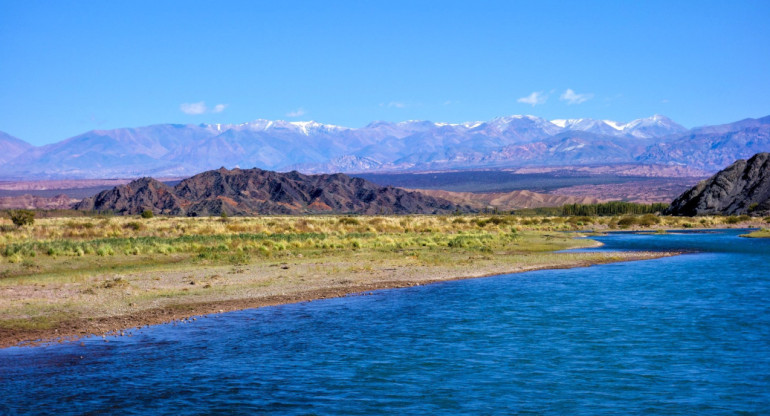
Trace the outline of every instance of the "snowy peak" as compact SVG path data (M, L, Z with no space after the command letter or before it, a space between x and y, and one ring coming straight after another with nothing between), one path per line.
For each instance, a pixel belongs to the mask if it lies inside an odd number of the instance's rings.
M559 132L559 128L552 123L544 119L535 116L527 115L510 115L512 116L498 117L493 119L485 123L479 125L478 128L482 129L488 132L494 132L503 133L512 130L538 130L545 134L555 134Z
M309 135L321 133L330 133L345 130L349 128L335 125L319 123L315 121L299 121L291 122L283 120L276 120L258 119L253 121L237 124L219 124L203 125L221 132L229 130L242 131L246 130L251 131L256 131L287 130L294 132L298 132L304 135Z
M288 124L301 131L304 135L308 135L316 133L327 133L340 131L344 130L348 130L348 128L340 126L328 124L319 123L311 120L312 121L305 121L289 122Z
M685 132L687 129L671 120L667 117L660 115L653 115L652 117L634 120L625 125L623 131L634 137L647 138L666 136Z
M343 131L376 130L395 137L405 137L411 134L437 129L453 129L459 131L476 131L480 133L497 135L520 130L541 132L546 135L558 134L567 131L582 131L611 136L624 137L651 138L684 132L686 129L664 116L658 115L625 123L609 120L598 120L589 118L548 120L530 115L512 115L495 118L487 121L473 121L458 123L435 122L424 120L410 120L398 122L375 121L360 129L353 129L336 125L320 123L315 121L293 121L260 119L240 124L213 124L200 126L222 133L228 130L261 132L294 132L307 136L319 134L331 134Z
M622 137L650 138L670 135L684 132L686 129L665 116L659 115L654 115L650 117L639 119L626 123L609 120L582 119L559 119L551 120L552 124L568 131L584 131L599 134Z

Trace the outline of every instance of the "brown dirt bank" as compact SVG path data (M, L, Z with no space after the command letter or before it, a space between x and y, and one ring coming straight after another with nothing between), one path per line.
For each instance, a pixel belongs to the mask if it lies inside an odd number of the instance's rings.
M84 317L59 321L54 326L44 329L6 328L0 327L0 347L23 345L35 345L52 342L61 342L91 335L130 335L130 331L146 326L177 321L183 322L203 315L268 306L359 294L364 295L373 290L418 286L432 283L538 270L581 267L614 262L651 259L681 254L676 252L610 252L594 254L590 257L553 262L548 264L520 265L481 260L478 264L404 267L352 270L343 271L334 279L328 279L308 285L289 284L276 288L266 288L262 290L251 288L241 293L242 297L218 298L214 295L194 301L187 299L178 299L178 303L171 302L158 307L128 312L117 316ZM307 266L299 263L295 273L307 273Z

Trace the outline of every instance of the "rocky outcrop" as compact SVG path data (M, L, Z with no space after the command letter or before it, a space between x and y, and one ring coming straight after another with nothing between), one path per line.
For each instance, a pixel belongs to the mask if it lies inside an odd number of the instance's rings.
M59 209L70 209L78 201L66 195L59 195L52 197L45 197L26 194L24 195L16 196L0 197L0 209L42 209L46 210Z
M692 216L697 215L740 215L744 214L755 215L770 215L770 153L759 153L747 160L739 160L710 178L701 182L675 199L664 213L670 215Z
M222 169L204 172L182 181L173 188L152 178L144 178L100 193L77 204L75 208L83 210L110 211L121 214L137 214L148 209L158 214L198 216L219 215L223 212L229 215L328 213L387 214L424 214L474 211L470 206L454 204L444 199L391 187L383 187L362 179L341 174L325 175L304 175L297 172L281 173L256 169L236 169L230 170Z
M138 214L146 210L150 210L156 213L179 215L183 213L184 204L175 194L173 188L155 179L146 177L133 181L128 184L118 186L110 190L103 191L93 197L87 198L75 205L75 209L82 210L111 211L121 214Z

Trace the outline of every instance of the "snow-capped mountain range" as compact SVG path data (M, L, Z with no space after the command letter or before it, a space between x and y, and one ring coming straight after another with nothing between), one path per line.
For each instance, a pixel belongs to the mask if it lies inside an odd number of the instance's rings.
M294 169L309 173L383 171L631 163L685 165L693 168L716 171L730 161L770 149L770 117L688 130L664 116L658 115L625 123L607 120L581 119L548 120L530 115L513 115L490 120L461 123L440 123L418 120L399 122L375 121L362 128L351 128L309 121L257 120L240 124L211 124L189 125L165 124L142 127L91 131L53 144L35 147L0 131L0 179L68 178L153 177L187 176L213 168L254 167L283 171Z

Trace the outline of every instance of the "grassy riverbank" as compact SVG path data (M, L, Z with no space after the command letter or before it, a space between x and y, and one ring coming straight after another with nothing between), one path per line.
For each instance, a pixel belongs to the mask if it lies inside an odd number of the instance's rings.
M365 217L309 216L301 217L214 218L116 217L45 218L37 220L34 225L17 228L4 218L0 224L0 346L34 339L108 332L205 313L336 296L376 289L545 268L573 267L607 262L657 257L661 253L558 253L554 251L596 244L563 231L590 228L599 230L643 226L646 217L615 217L413 216ZM650 226L682 227L693 219L665 218ZM717 218L695 226L713 225Z
M756 238L770 238L770 229L764 228L766 229L761 229L747 234L741 235L741 237Z

